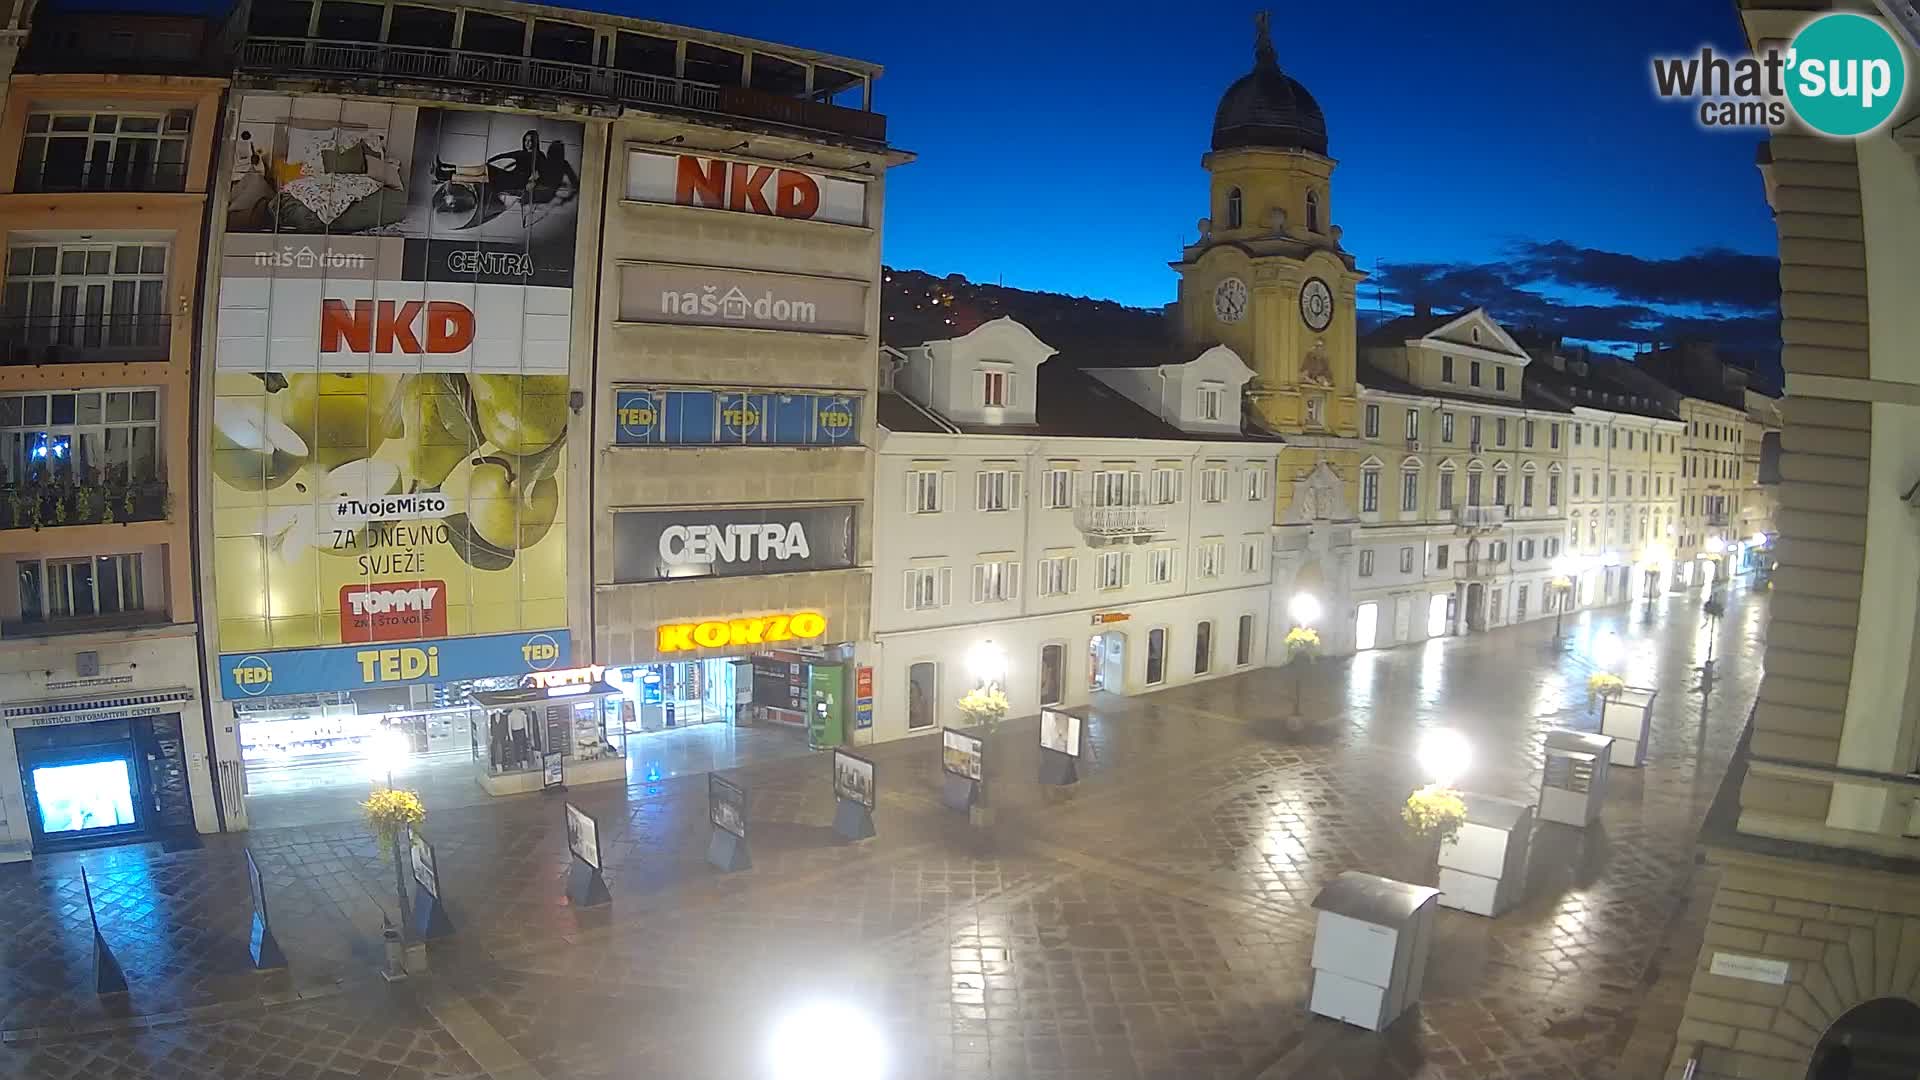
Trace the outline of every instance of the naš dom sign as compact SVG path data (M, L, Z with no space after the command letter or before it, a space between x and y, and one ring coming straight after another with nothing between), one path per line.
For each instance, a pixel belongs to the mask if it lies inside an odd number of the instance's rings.
M766 645L820 638L825 634L827 623L823 615L813 610L734 619L660 624L657 630L657 650L663 653L698 649Z

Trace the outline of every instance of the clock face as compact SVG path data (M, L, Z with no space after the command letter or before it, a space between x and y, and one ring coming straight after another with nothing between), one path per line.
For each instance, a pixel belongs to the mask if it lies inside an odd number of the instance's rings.
M1334 301L1330 288L1324 280L1317 278L1308 278L1300 292L1300 308L1303 319L1309 328L1317 332L1323 331L1330 325L1333 315Z
M1223 279L1217 286L1214 295L1214 306L1217 319L1225 323L1237 323L1245 317L1248 295L1248 290L1245 282L1235 276Z

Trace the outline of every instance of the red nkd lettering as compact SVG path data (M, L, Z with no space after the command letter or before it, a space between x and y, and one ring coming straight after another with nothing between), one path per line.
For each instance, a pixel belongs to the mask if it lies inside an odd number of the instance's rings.
M682 155L676 159L675 182L675 202L681 205L708 207L797 219L810 219L820 210L821 189L815 178L807 173L788 169ZM769 180L772 184L771 200L768 191Z
M728 166L726 162L718 160L705 160L683 154L677 158L675 202L682 205L724 207Z
M342 300L326 299L322 303L320 323L321 352L390 353L458 353L471 347L475 334L475 315L466 305L450 301L353 301L351 308ZM421 322L425 338L425 349L414 325Z

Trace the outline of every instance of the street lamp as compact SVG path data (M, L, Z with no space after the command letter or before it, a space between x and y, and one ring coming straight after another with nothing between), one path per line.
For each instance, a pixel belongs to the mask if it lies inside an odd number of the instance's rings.
M1310 661L1321 647L1321 640L1314 626L1322 616L1322 605L1314 594L1303 590L1295 593L1290 601L1288 610L1295 624L1287 636L1288 666L1296 666L1296 660L1303 655ZM1293 716L1297 721L1300 716L1303 673L1296 668L1293 681L1294 687Z
M1572 598L1574 585L1570 572L1571 567L1570 560L1564 557L1559 557L1552 561L1551 569L1554 576L1548 581L1548 586L1556 595L1555 613L1556 617L1553 643L1556 649L1564 648L1562 629L1564 614Z
M1430 782L1439 788L1451 788L1465 772L1472 758L1471 745L1464 735L1454 729L1435 729L1424 734L1419 741L1416 753L1417 759Z
M1296 626L1313 627L1321 617L1322 609L1320 601L1311 592L1301 591L1292 596L1289 606L1289 611Z
M990 689L1000 684L1005 675L1007 660L1005 652L989 638L978 643L969 651L968 658L969 669L979 685Z

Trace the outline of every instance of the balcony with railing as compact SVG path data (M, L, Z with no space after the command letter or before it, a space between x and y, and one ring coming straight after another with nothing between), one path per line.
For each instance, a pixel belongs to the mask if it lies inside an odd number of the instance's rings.
M1461 581L1490 580L1506 573L1507 567L1505 560L1486 557L1458 559L1453 562L1454 578Z
M236 65L241 69L281 74L302 73L339 77L430 82L459 86L489 86L521 92L542 92L632 105L760 120L788 127L831 133L873 142L886 141L886 117L879 113L737 85L719 85L682 77L643 73L614 67L452 48L365 41L346 41L253 35L240 43Z
M1508 519L1507 508L1503 505L1463 505L1454 507L1453 516L1454 525L1461 529L1489 529L1504 526Z
M164 314L111 315L99 314L41 316L0 316L0 364L15 366L70 363L131 363L168 361L171 349L171 318Z
M1169 516L1167 507L1150 505L1124 505L1120 506L1079 506L1074 513L1075 525L1091 545L1126 543L1144 543L1168 532Z
M1709 510L1705 515L1705 524L1710 527L1726 527L1730 525L1730 515L1725 509L1720 510Z
M186 167L185 163L145 160L101 160L91 162L23 161L16 176L14 190L19 193L75 193L88 192L175 193L185 191Z
M44 530L81 525L122 525L166 519L172 503L164 480L128 480L122 475L108 475L95 469L96 474L87 478L34 479L18 484L0 484L0 530L21 529Z

